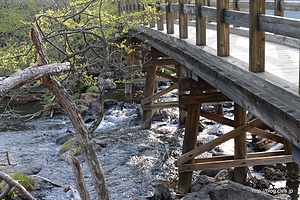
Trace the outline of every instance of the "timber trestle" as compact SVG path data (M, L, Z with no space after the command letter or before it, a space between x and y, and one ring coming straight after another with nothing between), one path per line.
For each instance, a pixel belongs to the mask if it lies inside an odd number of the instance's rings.
M198 0L193 4L189 4L187 0L179 0L177 4L172 0L166 0L166 5L156 4L157 9L165 12L164 17L160 12L156 25L154 19L149 26L141 26L130 30L129 34L134 35L135 39L146 42L150 46L151 58L145 62L143 69L146 73L145 99L141 103L143 110L143 123L142 128L150 128L154 108L180 107L180 122L185 124L185 132L182 150L183 154L177 160L179 175L177 192L181 194L188 192L191 184L193 171L197 170L212 169L234 168L234 182L245 183L247 176L247 166L281 163L287 163L288 176L299 176L299 166L292 161L300 163L300 89L299 84L296 92L290 81L269 73L265 68L266 48L266 32L277 35L299 39L300 20L265 15L266 9L270 4L264 0L251 0L247 3L250 13L239 12L239 7L243 8L246 2L234 1L233 10L230 10L229 0L215 0L216 8L209 6L206 0ZM235 128L202 146L196 147L199 122L199 116L201 116ZM247 64L237 53L236 57L230 56L230 25L248 28L249 37L248 56L249 60ZM246 132L284 144L284 149L272 152L247 153L246 142ZM234 155L197 158L201 154L233 138L235 143ZM217 36L216 40L217 50L206 45L206 20L212 20L216 22ZM139 8L137 0L121 0L119 4L119 12L135 12L135 8ZM172 83L171 87L155 93L155 82L157 75L169 79ZM156 99L174 89L178 89L179 99L175 102L157 102ZM234 102L234 120L224 117L222 110L222 103L227 101ZM273 4L275 14L283 16L283 11L286 6L291 5L298 8L300 4L293 4L279 0L275 0ZM215 112L209 112L202 109L202 105L207 103L214 104ZM173 70L176 76L165 74L158 68L166 68ZM272 128L275 132L270 132L259 128L262 122ZM189 26L188 16L195 16L195 27ZM246 115L247 111L258 117L248 122ZM174 23L177 14L179 34L175 34ZM194 38L189 38L188 29L195 28ZM298 69L297 74L292 72L291 77L300 77Z
M234 102L234 120L225 117L218 112L218 108L225 102L232 102L232 100L212 86L200 78L197 81L183 74L180 64L176 64L168 58L170 66L160 58L157 62L152 62L143 67L147 73L146 78L145 98L141 102L144 116L142 128L151 128L152 110L178 106L180 110L180 115L181 123L185 123L185 132L182 150L183 155L178 158L177 163L179 174L178 188L176 192L183 194L189 191L191 184L193 171L200 170L205 170L226 169L234 167L234 181L245 184L249 166L283 163L290 163L290 173L297 173L298 165L294 164L292 160L291 149L291 144L281 136L275 133L260 129L259 126L263 124L259 119L254 119L250 121L246 122L246 110ZM234 127L235 129L201 146L196 147L200 116L228 126ZM279 150L272 152L267 152L247 153L247 146L246 132L259 136L284 144L284 150ZM201 154L233 138L235 141L235 155L215 156L207 158L196 158ZM171 86L154 94L155 82L156 76L162 76L168 79L172 82ZM174 89L178 89L179 93L178 101L170 102L155 102L155 100ZM164 63L168 69L173 69L178 72L176 76L167 75L162 72L157 70L157 66L164 68L158 63ZM202 109L202 104L211 104L215 106L215 112L210 112Z

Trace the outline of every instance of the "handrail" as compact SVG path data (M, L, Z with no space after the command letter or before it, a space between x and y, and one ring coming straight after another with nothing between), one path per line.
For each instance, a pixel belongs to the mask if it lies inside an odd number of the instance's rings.
M232 4L227 0L217 0L213 1L203 0L197 0L192 4L188 4L186 0L180 0L177 4L170 0L166 0L166 5L158 4L151 6L158 6L160 11L166 11L167 34L174 34L174 17L173 13L179 13L179 34L180 38L186 38L188 28L187 17L188 15L195 16L196 20L196 45L206 45L206 20L212 20L217 22L217 52L219 56L229 56L229 24L242 27L249 28L249 70L253 72L261 72L265 71L265 32L269 32L275 34L300 39L300 19L289 18L283 17L283 11L286 10L300 11L300 2L284 2L284 0L276 0L273 2L266 2L266 0L262 0L256 1L252 0L246 2L235 0ZM140 8L142 6L128 6L128 3L134 4L134 1L137 5L137 0L126 0L121 0L120 12L130 8L133 13L136 7ZM274 13L282 16L273 16L265 14L267 8L274 8ZM244 9L247 3L250 12L242 12L237 10ZM162 20L157 20L159 30L163 29ZM154 23L149 27L155 27ZM230 10L230 4L233 9L235 10ZM300 93L300 86L299 88L299 95Z

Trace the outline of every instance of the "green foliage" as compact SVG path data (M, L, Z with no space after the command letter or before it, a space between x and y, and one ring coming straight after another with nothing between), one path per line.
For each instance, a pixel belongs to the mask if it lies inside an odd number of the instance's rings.
M97 86L93 85L89 87L86 91L88 93L98 93L99 90Z
M25 189L29 191L29 192L33 190L36 182L35 181L32 177L19 172L16 172L9 174L11 178L19 182ZM8 195L7 199L19 197L20 193L16 188L13 188ZM6 188L7 184L5 181L2 181L0 186L1 190L1 192Z
M73 142L74 142L75 138L75 137L68 140L61 146L60 150L61 152L65 152L70 150ZM75 154L76 155L82 154L81 153L82 150L81 147L78 147Z

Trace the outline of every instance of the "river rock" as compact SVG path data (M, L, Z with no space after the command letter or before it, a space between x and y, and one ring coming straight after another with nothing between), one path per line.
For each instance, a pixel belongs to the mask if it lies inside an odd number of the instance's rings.
M225 199L237 200L244 199L254 200L256 199L265 200L269 200L273 199L271 195L263 193L256 192L253 188L228 180L217 182L215 182L214 178L205 176L206 175L202 175L198 177L198 178L191 188L191 193L185 197L181 200L186 200L186 197L187 197L188 200L194 199L192 200L212 199L210 200Z
M165 184L158 184L156 187L154 195L154 199L157 200L169 200L173 199L170 192L168 188Z
M70 139L76 136L75 135L74 133L68 133L62 136L58 136L60 137L56 138L56 142L55 140L56 145L62 145L63 144Z
M30 130L34 129L34 127L26 124L21 119L17 118L0 118L0 131L2 132L11 131L15 131Z
M115 89L117 88L116 82L115 84L112 80L108 79L106 79L104 83L104 88L108 90Z

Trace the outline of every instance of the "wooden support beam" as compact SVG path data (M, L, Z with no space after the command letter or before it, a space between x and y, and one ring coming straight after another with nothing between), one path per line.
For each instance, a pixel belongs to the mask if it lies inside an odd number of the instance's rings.
M219 92L216 92L212 93L205 93L201 95L197 96L192 96L187 94L185 95L181 95L179 96L179 100L180 104L199 104L213 102L221 102L232 101L228 97L223 94Z
M166 18L167 30L167 34L174 34L174 25L175 13L171 12L170 9L170 4L175 1L171 0L166 0Z
M201 46L207 45L206 44L206 18L202 17L201 16L201 6L205 6L205 0L196 0L196 45Z
M186 111L179 108L179 123L180 125L185 123L186 121L186 117L187 113ZM175 68L176 74L178 78L178 79L184 76L183 72L182 71L182 66L181 64L177 64L176 66L175 64ZM182 90L179 86L179 83L178 86L178 94L179 96L182 95L186 94L186 92Z
M200 82L196 81L189 77L182 77L180 78L179 79L179 87L184 91L196 91L201 90L205 91L207 90L211 90L215 89L215 88L206 82Z
M244 131L234 138L234 145L235 143L234 150L234 159L246 159L247 157L247 146L246 131ZM236 128L242 125L245 125L247 120L246 111L245 109L238 105L239 104L234 103L234 127ZM247 178L247 173L248 171L246 167L235 167L234 170L234 181L238 183L244 184L246 182Z
M292 159L292 155L280 155L282 156L277 156L263 157L255 158L241 159L233 160L217 161L201 163L188 164L184 164L180 166L179 167L179 172L190 172L198 170L211 170L228 168L235 167L242 167L260 165L274 164L281 163L289 163L293 162Z
M127 64L129 68L128 69L129 78L128 76L127 81L125 84L125 88L124 93L126 94L130 94L132 91L132 79L133 79L132 75L134 66L133 67L134 61L134 52L132 52L127 55Z
M147 97L141 101L141 104L142 106L154 101L155 100L163 95L168 93L173 90L178 88L178 83L176 83L169 87L148 97Z
M186 122L185 133L183 143L183 148L182 153L184 154L196 148L197 137L198 133L199 124L199 120L201 105L197 104L189 104L188 107ZM179 173L179 178L177 190L177 193L182 194L189 192L191 186L192 180L192 172L186 172L182 173ZM200 91L191 91L191 95L198 95L202 92ZM185 161L186 163L191 164L193 163L193 158L192 158Z
M216 146L221 144L229 140L230 139L235 137L242 133L251 129L254 127L258 126L263 123L258 119L253 119L253 120L249 122L244 125L240 126L233 130L217 138L212 141L194 149L184 154L177 159L177 165L179 166L186 162L187 161L193 159L200 154L206 151L210 150Z
M157 71L156 70L156 75L170 80L174 82L177 82L178 80L178 78L167 74L163 72Z
M297 163L293 162L294 163L287 163L286 166L287 171L287 175L289 178L290 179L298 180L298 178L295 178L299 176L299 165ZM283 141L284 147L284 151L286 155L292 154L293 153L292 151L293 147L292 149L292 143L291 143L286 139L284 137Z
M230 45L229 41L230 31L229 24L225 23L224 22L224 10L228 10L229 8L229 0L217 0L217 55L220 56L229 56L230 52Z
M266 2L265 0L250 0L249 3L249 15L250 13L249 26L249 70L253 72L264 72L265 70L265 32L263 31L259 31L258 20L258 15L261 14L265 14Z
M231 155L227 156L217 156L201 158L196 158L194 159L194 163L204 163L217 161L234 160L234 155ZM263 152L249 153L247 154L247 158L254 158L267 157L276 156L285 155L284 150L277 150L279 151L267 152Z
M142 105L142 109L145 110L151 110L158 109L169 108L178 107L178 105L179 105L177 101L174 101L170 102L164 102L154 103L151 105Z
M187 4L187 0L179 0L178 7L179 5L179 37L182 38L188 38L188 25L187 14L184 14L183 9L183 5L186 4Z
M156 67L157 66L147 67L146 84L144 94L146 97L151 96L154 94L155 85L156 71ZM153 115L152 110L143 110L142 123L142 129L150 129L151 127L152 119ZM152 103L153 102L148 103L151 105ZM155 57L154 59L156 59Z
M155 60L157 61L151 60L143 64L143 67L153 66L156 65L154 66L159 66L170 65L179 64L178 62L173 59L162 59L158 60Z
M220 123L223 124L233 127L234 125L234 121L223 116L201 109L200 116L207 118Z
M256 127L248 131L249 132L255 135L269 139L283 144L283 137L277 134L263 130Z

